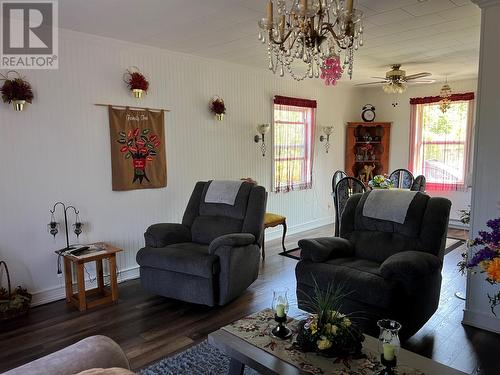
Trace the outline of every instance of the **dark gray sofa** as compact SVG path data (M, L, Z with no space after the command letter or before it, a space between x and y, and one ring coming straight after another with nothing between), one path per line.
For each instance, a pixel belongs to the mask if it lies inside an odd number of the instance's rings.
M410 337L420 329L436 310L438 306L441 283L441 271L451 202L446 198L430 197L423 193L418 192L408 208L406 219L403 224L370 218L363 216L363 206L370 192L351 196L341 216L340 237L320 238L300 241L301 258L296 267L298 307L307 310L308 295L314 295L314 282L321 288L331 282L342 284L349 295L345 298L342 311L359 317L358 321L367 333L377 334L376 320L383 318L392 318L402 323L401 337Z
M147 290L160 295L189 302L212 306L226 304L241 294L257 278L260 259L260 241L262 234L267 195L264 188L248 182L242 182L233 205L205 202L205 196L211 182L197 182L186 209L181 224L156 224L149 227L145 234L145 247L139 250L136 258L140 268L141 285Z

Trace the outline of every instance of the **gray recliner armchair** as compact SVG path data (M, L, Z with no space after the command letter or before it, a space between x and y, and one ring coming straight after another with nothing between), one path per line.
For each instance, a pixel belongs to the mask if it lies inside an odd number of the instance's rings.
M207 203L205 197L212 181L197 183L186 208L181 224L156 224L149 227L145 233L145 247L139 250L136 258L140 268L141 285L147 290L163 296L190 302L212 306L226 304L238 296L257 279L260 259L260 241L262 234L267 195L265 188L244 181L239 188L233 205L222 203Z
M404 222L400 223L365 216L364 207L367 199L372 192L357 194L350 197L341 216L340 237L330 237L300 240L301 258L296 267L298 306L304 310L308 308L308 296L314 295L315 283L324 288L331 282L343 285L346 296L343 303L342 312L351 313L359 317L358 322L367 333L377 334L376 320L383 318L392 318L402 323L401 337L405 338L410 337L420 329L434 313L438 306L442 279L441 274L451 202L446 198L432 197L420 192L416 192L414 198L408 206Z

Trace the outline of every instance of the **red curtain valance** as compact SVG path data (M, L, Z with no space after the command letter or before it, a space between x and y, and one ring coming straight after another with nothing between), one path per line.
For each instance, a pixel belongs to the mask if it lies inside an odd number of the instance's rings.
M306 99L296 98L281 96L275 96L274 99L274 104L285 105L286 105L309 108L317 108L317 102L314 100L310 100Z
M439 102L442 98L443 97L437 96L428 96L430 97L410 98L410 104L426 104L435 103ZM474 98L474 93L472 92L467 92L469 93L454 94L453 93L449 99L452 101L462 101L473 100Z

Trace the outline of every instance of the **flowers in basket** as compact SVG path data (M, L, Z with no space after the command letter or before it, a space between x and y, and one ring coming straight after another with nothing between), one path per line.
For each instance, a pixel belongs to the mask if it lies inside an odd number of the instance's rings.
M226 107L223 99L217 96L213 97L210 103L210 109L215 115L217 120L222 121L223 117L226 112Z
M391 188L395 185L394 184L387 176L383 175L377 175L373 177L373 179L368 182L369 187L373 188L374 189L387 189Z
M298 333L294 346L304 352L315 352L330 357L362 357L362 344L364 337L361 331L348 315L343 314L339 311L342 305L342 300L347 295L343 293L341 286L333 286L333 284L329 284L325 291L321 290L315 282L315 295L310 298L308 309L314 312L306 319L301 321L298 326Z
M500 284L500 218L488 220L487 225L491 231L479 231L478 237L468 242L468 246L477 250L470 260L466 255L463 260L457 264L462 271L466 269L471 269L474 274L478 269L480 273L485 273L487 282L493 285ZM496 306L500 305L500 289L498 293L493 295L487 294L489 301L492 313L496 316L495 310Z

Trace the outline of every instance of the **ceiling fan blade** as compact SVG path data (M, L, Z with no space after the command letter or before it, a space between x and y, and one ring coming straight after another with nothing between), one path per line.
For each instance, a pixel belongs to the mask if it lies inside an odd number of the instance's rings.
M436 80L421 80L415 81L417 80L412 80L406 83L411 84L428 84L436 82Z
M431 73L425 72L421 72L423 73L419 73L411 75L406 76L406 79L407 81L410 80L421 78L427 77L432 75Z
M367 83L356 84L355 86L359 86L372 85L383 84L387 82L385 81L381 81L377 82L373 82Z
M370 77L374 79L379 79L386 80L386 77L385 77L373 76L375 77Z

